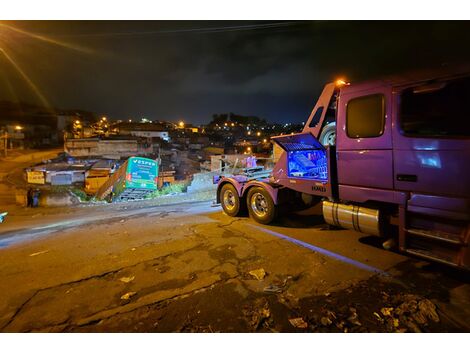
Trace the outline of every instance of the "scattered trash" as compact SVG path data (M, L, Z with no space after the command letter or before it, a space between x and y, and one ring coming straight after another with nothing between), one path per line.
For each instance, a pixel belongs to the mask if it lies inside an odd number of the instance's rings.
M373 314L377 319L379 321L382 323L383 323L383 320L381 316L376 312L373 313Z
M43 254L44 254L48 252L50 251L48 250L43 250L45 251L36 252L29 255L31 257L37 256Z
M391 308L387 308L385 307L381 309L381 312L383 316L391 316L392 311L393 313L393 308L389 307Z
M419 309L421 314L422 314L427 318L428 318L434 322L438 323L440 320L438 315L436 311L436 307L430 300L426 299L422 299L418 304Z
M0 223L3 223L4 220L8 213L9 212L2 212L4 213L0 213Z
M249 272L250 275L256 278L256 279L261 281L262 280L265 278L266 274L265 270L262 268L258 269L256 269Z
M121 300L127 300L129 299L137 293L135 292L128 292L121 296Z
M262 325L266 328L271 329L270 325L272 324L272 319L268 301L264 297L255 301L253 306L244 307L243 312L246 317L247 317L248 323L254 330L258 330Z
M297 318L288 319L291 325L297 328L304 329L308 327L307 321L306 323L301 316Z
M332 324L332 320L329 318L325 316L320 319L320 323L324 326L328 326Z
M349 316L347 320L353 324L359 326L363 325L359 322L358 315L356 309L351 307L350 309L349 309L352 314Z
M284 290L282 288L276 285L272 284L263 289L264 292L269 293L280 293Z
M134 280L135 278L135 276L131 276L129 277L123 277L118 280L125 283L128 283Z

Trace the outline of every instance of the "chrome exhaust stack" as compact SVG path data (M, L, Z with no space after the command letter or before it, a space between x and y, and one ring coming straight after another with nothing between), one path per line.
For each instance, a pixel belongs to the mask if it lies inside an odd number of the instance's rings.
M326 223L335 226L353 230L364 233L379 236L381 235L380 216L379 210L353 205L348 205L340 203L328 201L323 201L323 215Z

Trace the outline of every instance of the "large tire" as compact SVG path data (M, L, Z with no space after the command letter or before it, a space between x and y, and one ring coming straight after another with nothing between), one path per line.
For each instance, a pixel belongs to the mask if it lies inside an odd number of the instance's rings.
M233 185L229 184L226 184L222 186L220 193L220 198L221 204L223 209L226 214L233 217L238 216L241 212L243 206L242 205L237 191Z
M319 142L326 147L327 145L334 146L336 143L336 124L335 122L331 122L323 127L322 131L319 137Z
M277 216L277 208L269 193L265 189L261 187L254 187L249 190L247 197L247 205L250 217L251 217L257 222L263 224L268 224L275 220Z

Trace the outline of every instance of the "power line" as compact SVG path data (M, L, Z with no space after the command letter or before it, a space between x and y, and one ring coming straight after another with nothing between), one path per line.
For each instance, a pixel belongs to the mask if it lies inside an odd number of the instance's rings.
M206 27L182 29L161 30L145 31L108 32L96 33L69 34L67 35L50 35L56 37L121 37L146 36L168 34L198 33L204 34L209 33L218 33L240 31L259 30L277 28L282 28L301 25L304 22L272 22L274 23L246 25L231 26L217 27Z

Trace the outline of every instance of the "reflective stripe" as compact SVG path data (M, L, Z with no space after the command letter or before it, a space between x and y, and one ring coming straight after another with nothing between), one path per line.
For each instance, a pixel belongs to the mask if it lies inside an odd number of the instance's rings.
M262 227L256 225L250 224L245 224L247 225L269 234L288 241L295 244L319 253L323 255L327 256L339 261L352 265L360 269L376 273L385 276L389 276L389 274L379 269L360 262L355 260L327 250L296 239Z

